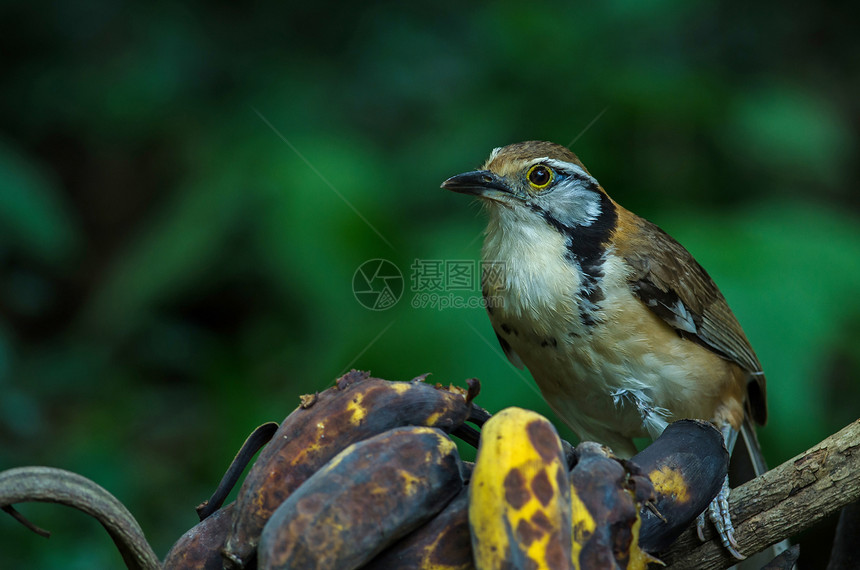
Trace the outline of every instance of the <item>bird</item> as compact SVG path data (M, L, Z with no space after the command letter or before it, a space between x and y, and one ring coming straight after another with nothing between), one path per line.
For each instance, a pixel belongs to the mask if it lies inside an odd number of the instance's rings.
M441 188L479 198L489 218L482 250L482 291L492 327L506 356L515 366L528 368L550 408L582 439L606 445L620 458L635 455L634 437L657 438L669 423L686 417L710 421L721 431L730 454L740 436L755 476L767 470L753 427L767 421L766 382L759 359L720 290L706 271L680 243L655 225L616 203L569 148L546 141L526 141L494 149L481 168L447 178ZM707 510L727 550L742 560L728 511L729 481ZM705 523L703 514L699 520L699 536Z

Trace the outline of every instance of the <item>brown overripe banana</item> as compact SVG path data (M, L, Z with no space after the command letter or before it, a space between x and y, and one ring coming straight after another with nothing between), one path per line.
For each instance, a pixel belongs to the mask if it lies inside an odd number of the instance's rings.
M573 529L572 537L573 567L578 570L598 568L634 570L644 570L648 563L656 560L639 547L640 513L642 502L653 498L653 488L647 479L631 473L628 463L615 458L605 446L592 442L582 442L575 450L577 462L570 474Z
M710 503L720 490L728 469L729 455L720 432L711 423L697 420L679 420L668 425L662 434L650 445L632 458L631 462L652 482L656 493L656 511L643 510L639 544L648 552L660 552L670 545Z
M391 544L430 519L463 488L460 459L454 442L441 430L425 427L402 427L393 429L348 447L308 479L277 508L263 529L258 550L258 563L261 570L305 569L328 570L350 570L359 568Z
M220 552L231 526L233 516L236 503L234 502L217 510L183 534L171 548L165 558L163 565L163 570L183 570L187 569L204 570L221 570L223 566L223 559Z
M464 487L456 497L450 501L446 507L433 518L383 552L362 568L362 570L470 570L474 569L468 515L468 488Z
M273 512L303 483L338 453L350 445L399 426L417 425L435 427L448 433L463 423L470 413L471 401L480 388L477 380L471 381L468 389L434 387L423 382L421 377L409 382L393 382L369 377L369 373L352 371L337 380L335 386L317 395L304 397L301 406L284 420L251 469L238 493L236 512L232 528L223 550L228 565L241 569L254 556L262 528Z

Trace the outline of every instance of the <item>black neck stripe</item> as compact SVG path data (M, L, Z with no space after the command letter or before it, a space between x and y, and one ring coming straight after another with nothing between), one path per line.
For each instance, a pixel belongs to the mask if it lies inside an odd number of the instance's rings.
M570 226L562 223L554 218L544 209L534 204L530 204L530 208L543 217L546 222L566 237L567 255L569 260L577 262L585 275L594 281L603 276L601 265L606 245L616 225L618 216L615 206L606 194L599 189L592 181L584 178L580 179L588 182L592 191L600 197L600 212L597 218L588 226L582 225Z
M577 295L585 301L579 305L580 321L587 326L592 326L597 323L594 311L605 297L599 282L604 275L602 266L607 243L616 225L618 216L616 208L607 195L598 188L594 182L583 177L583 181L589 184L589 189L600 197L600 212L595 220L589 225L568 226L555 219L545 210L532 204L531 209L542 216L547 223L566 237L566 259L580 268L581 284Z
M609 239L617 224L617 210L607 195L596 188L593 189L600 197L600 212L596 220L590 226L575 226L567 229L566 234L568 238L568 254L580 263L583 272L595 278L602 277L603 273L601 268L603 255Z

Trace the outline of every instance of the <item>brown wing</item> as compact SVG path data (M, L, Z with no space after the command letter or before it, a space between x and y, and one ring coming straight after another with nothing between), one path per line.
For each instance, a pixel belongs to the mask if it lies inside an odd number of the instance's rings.
M749 398L750 413L757 423L764 424L766 419L765 378L758 360L740 325L713 280L682 245L651 222L635 217L635 224L639 226L637 234L648 236L649 241L627 251L619 252L634 270L629 279L633 293L656 314L685 337L711 350L722 357L735 363L750 373Z

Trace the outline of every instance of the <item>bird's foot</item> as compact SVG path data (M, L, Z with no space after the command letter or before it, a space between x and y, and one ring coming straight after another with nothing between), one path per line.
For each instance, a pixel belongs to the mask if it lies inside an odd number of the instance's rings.
M734 557L739 560L747 558L738 551L739 546L734 537L734 528L730 516L728 502L728 498L730 490L727 476L720 491L710 504L706 512L715 527L723 545L729 552ZM702 512L697 519L697 533L700 540L704 541L704 528L706 523L705 512Z

